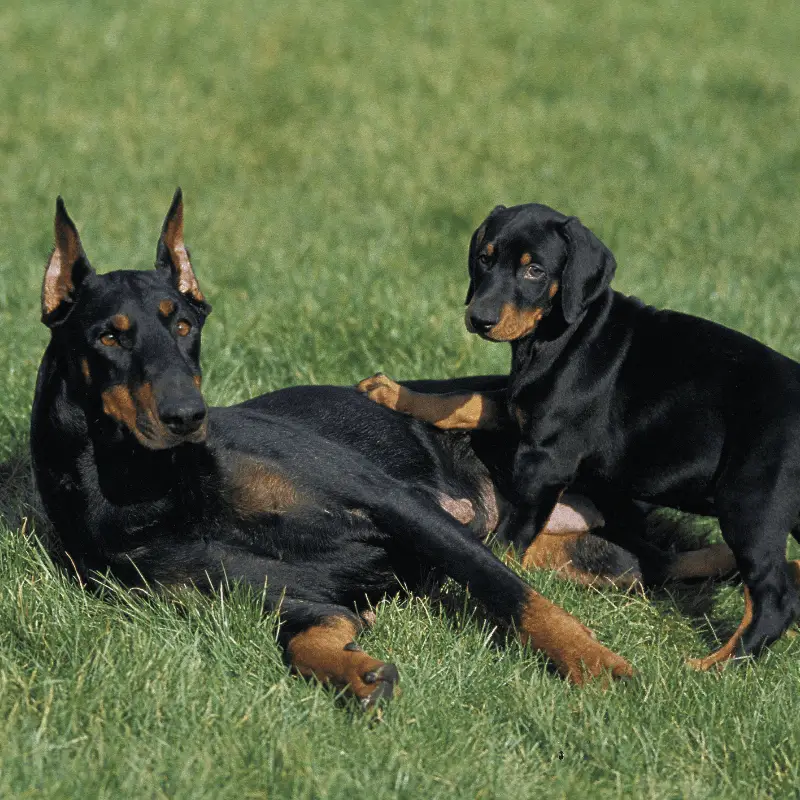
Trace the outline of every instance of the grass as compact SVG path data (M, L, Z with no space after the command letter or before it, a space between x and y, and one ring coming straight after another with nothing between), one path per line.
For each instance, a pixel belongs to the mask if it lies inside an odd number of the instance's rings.
M398 376L438 376L507 370L508 351L467 336L461 322L467 236L492 205L537 200L582 217L614 250L620 265L616 287L657 304L699 313L749 333L800 359L800 145L796 137L800 103L800 10L788 0L762 5L733 0L592 3L588 0L361 2L114 3L109 0L30 3L8 0L0 11L0 152L2 158L0 291L0 797L340 798L531 797L789 797L800 783L800 644L788 637L755 666L698 676L684 669L683 656L702 654L733 630L743 606L736 586L641 597L572 587L543 572L530 581L594 628L603 641L633 660L641 676L629 685L574 691L547 673L542 660L512 644L502 648L454 588L455 616L420 598L390 600L364 646L399 665L404 693L377 725L336 704L329 692L287 676L259 600L240 591L214 601L187 594L179 604L131 599L111 587L107 600L86 595L51 564L32 534L47 532L35 515L27 461L27 423L36 370L48 334L38 321L38 290L51 239L55 195L63 194L92 261L101 269L152 264L157 232L175 186L183 185L187 204L187 237L204 290L215 306L205 332L205 382L211 402L228 403L291 383L350 383L380 368Z

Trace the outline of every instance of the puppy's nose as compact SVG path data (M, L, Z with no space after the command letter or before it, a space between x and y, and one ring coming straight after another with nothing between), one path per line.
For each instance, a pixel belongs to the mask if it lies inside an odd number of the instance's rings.
M188 402L180 404L171 404L164 408L160 409L161 420L170 432L182 436L193 433L201 427L206 417L206 405L201 401L199 402Z
M498 321L497 319L486 319L473 315L470 318L470 323L475 332L484 334L488 332L497 325Z

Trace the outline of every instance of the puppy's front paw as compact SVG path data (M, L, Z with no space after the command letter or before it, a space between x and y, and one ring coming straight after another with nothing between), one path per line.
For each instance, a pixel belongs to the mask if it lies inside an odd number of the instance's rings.
M396 382L381 372L361 381L356 388L371 400L392 410L401 411L401 402L404 392L403 388Z

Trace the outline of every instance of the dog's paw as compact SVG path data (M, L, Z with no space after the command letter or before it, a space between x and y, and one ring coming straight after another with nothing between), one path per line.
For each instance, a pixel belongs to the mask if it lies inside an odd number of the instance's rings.
M356 388L374 402L393 410L401 410L401 399L403 395L403 388L396 382L381 372L361 381Z
M368 711L376 707L379 703L388 701L399 694L399 689L397 685L399 680L399 674L395 664L385 663L378 668L363 675L361 679L366 686L375 686L366 696L360 696L360 703L362 710Z
M592 638L592 646L585 647L579 658L567 667L566 676L569 681L578 686L582 685L591 680L600 679L603 685L607 686L610 680L626 680L635 676L635 670L628 661ZM590 636L595 636L587 631Z

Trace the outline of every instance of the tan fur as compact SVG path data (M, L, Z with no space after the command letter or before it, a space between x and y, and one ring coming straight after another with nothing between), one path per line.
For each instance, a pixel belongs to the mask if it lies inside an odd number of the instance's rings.
M119 384L110 387L101 394L104 413L127 427L142 445L151 449L162 449L175 443L176 437L163 424L159 418L151 383L144 383L130 391L126 386ZM207 420L201 427L189 436L181 438L180 441L200 442L204 440L207 432Z
M229 480L232 504L237 513L244 518L271 513L283 513L297 504L299 497L295 488L289 479L273 470L264 462L245 456L239 456L231 469Z
M676 554L668 572L668 578L680 580L699 578L718 578L733 572L736 568L736 563L732 552L726 544L719 543L694 551L690 551Z
M176 307L174 302L168 299L164 299L159 302L158 309L159 314L164 317L167 317L174 313Z
M742 621L727 643L713 653L706 657L697 659L688 659L687 664L694 669L701 671L706 671L717 665L721 666L734 655L739 641L744 631L752 620L753 612L749 589L744 587L745 611Z
M530 253L524 253L521 258L520 261L521 266L528 266L532 261L532 257Z
M111 323L115 330L122 332L129 330L131 327L131 320L126 314L115 314L111 319Z
M44 280L42 294L42 307L45 314L51 313L56 310L61 303L72 294L74 287L72 280L71 273L62 268L62 256L55 251L47 267Z
M83 252L78 234L68 225L60 221L57 216L55 227L55 247L48 262L43 283L41 300L43 314L49 314L56 310L62 302L71 296L74 290L74 284L72 278L72 268Z
M128 427L132 432L136 433L137 411L132 397L127 387L120 385L115 385L102 392L102 403L104 413Z
M749 590L745 585L744 590L745 609L742 621L726 644L713 653L706 657L700 658L687 659L687 663L691 668L701 671L707 671L713 667L722 668L735 654L736 648L743 633L752 620L753 613L752 602ZM788 561L787 568L790 577L794 582L796 586L800 587L800 560Z
M512 303L504 303L501 308L499 322L485 336L494 341L513 341L521 338L533 332L544 313L542 308L526 309L521 309Z
M313 677L324 683L329 683L341 689L347 688L360 699L368 698L376 688L376 681L380 676L381 669L386 664L369 656L359 648L344 649L352 643L357 631L354 622L343 617L330 617L320 624L311 627L293 637L286 646L292 668L298 673L306 677Z
M494 244L490 243L486 245L486 253L491 256L494 253L495 249Z
M440 491L436 499L442 509L459 522L466 525L473 521L475 517L474 507L471 501L464 498L460 499L454 498Z
M520 636L522 641L545 653L563 676L574 684L581 685L589 678L600 677L605 671L616 677L628 677L633 675L633 669L627 661L596 641L592 633L575 618L531 589L526 604L520 616Z
M87 385L91 385L91 375L89 366L87 358L82 358L80 364L81 362L81 371L85 381Z
M549 288L548 293L549 297L552 299L555 295L559 289L559 285L557 281L554 281Z
M491 429L497 426L498 410L496 404L480 394L449 394L441 395L418 393L401 386L387 376L378 374L360 382L357 388L375 402L389 408L412 416L444 430L460 430Z
M183 220L183 204L181 201L167 225L164 235L164 240L177 273L177 289L182 294L192 296L197 302L203 302L204 298L194 273L184 241Z

